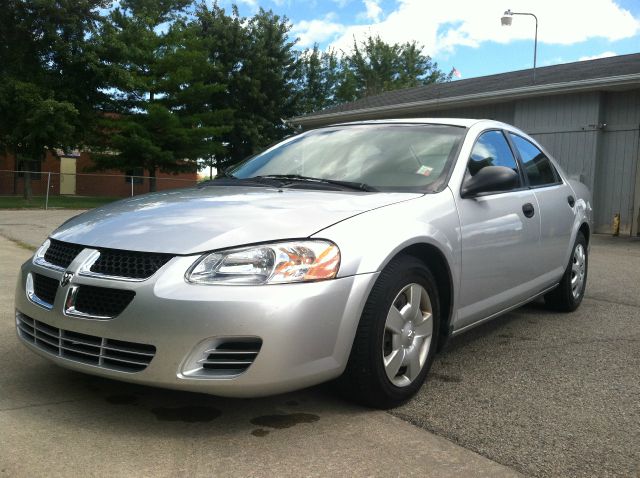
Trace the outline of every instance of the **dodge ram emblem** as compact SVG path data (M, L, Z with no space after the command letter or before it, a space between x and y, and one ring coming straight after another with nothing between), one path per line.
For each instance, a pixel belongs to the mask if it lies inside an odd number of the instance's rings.
M60 285L63 287L68 285L72 279L74 275L72 272L65 271L60 281Z

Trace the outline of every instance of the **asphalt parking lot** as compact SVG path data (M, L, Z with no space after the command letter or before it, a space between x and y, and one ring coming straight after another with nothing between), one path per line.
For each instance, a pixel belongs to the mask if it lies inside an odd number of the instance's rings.
M501 463L533 476L640 476L640 241L593 236L587 292L581 307L572 314L550 313L539 302L528 305L457 338L434 364L429 381L416 398L393 414Z
M0 476L79 475L159 475L314 476L346 474L357 476L517 476L639 476L640 468L640 241L593 236L588 287L582 307L574 314L552 314L535 302L453 340L436 360L427 384L414 400L390 413L362 409L336 398L323 386L287 395L257 400L234 400L134 386L88 376L61 369L30 353L18 343L14 333L12 302L14 278L19 264L31 254L26 248L39 244L53 227L76 212L66 211L0 211L0 307L0 355L5 365L0 371Z

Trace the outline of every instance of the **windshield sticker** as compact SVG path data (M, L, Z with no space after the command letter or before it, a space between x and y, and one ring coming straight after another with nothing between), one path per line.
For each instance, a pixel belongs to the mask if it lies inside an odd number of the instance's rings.
M424 176L429 176L433 170L433 168L426 166L421 166L416 172L416 174L420 174Z

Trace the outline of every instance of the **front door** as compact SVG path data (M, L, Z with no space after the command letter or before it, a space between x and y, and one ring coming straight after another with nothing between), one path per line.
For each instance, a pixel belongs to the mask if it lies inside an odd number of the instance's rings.
M460 328L497 313L530 297L537 289L539 239L540 235L540 216L535 194L524 186L522 176L512 151L502 131L492 130L481 133L474 146L467 167L467 177L473 176L482 168L488 166L504 166L516 170L520 177L520 183L510 191L485 194L479 197L459 199L458 207L461 225L461 278L458 315L455 328Z
M76 158L70 157L61 157L60 174L60 195L76 195Z

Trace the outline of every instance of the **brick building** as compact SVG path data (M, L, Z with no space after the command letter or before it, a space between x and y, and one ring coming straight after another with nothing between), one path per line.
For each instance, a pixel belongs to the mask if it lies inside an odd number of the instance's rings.
M14 173L15 170L30 170L33 195L45 195L48 179L49 181L49 195L68 195L114 197L123 197L145 193L149 191L148 177L149 173L141 168L125 172L116 170L94 171L94 165L89 152L79 152L58 157L48 151L44 162L16 162L14 157L0 154L0 195L22 195L24 186L24 173ZM192 172L174 174L158 173L156 187L158 191L195 185L198 179L197 170Z

